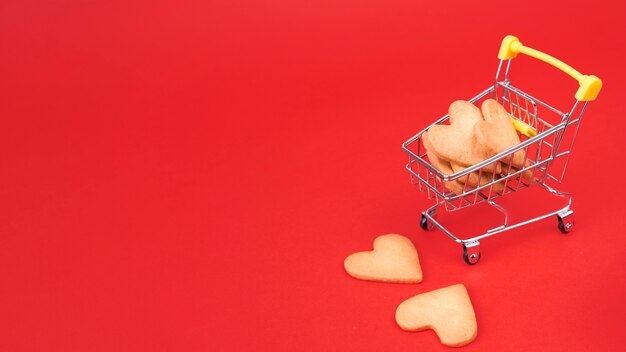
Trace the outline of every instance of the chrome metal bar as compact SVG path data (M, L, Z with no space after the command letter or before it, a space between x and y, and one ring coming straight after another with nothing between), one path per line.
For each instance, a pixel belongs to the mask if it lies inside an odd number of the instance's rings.
M524 92L507 82L498 82L498 85L503 87L505 89L509 89L515 93L518 94L527 99L530 99L552 111L553 112L558 114L562 116L565 114L559 110L540 100L534 97L529 94Z
M433 210L435 210L444 203L438 203L432 206L423 213L430 222L457 243L466 243L480 240L487 237L538 221L542 220L555 215L566 212L570 210L572 198L570 193L558 191L551 187L545 184L541 184L547 191L555 195L568 198L568 202L567 206L545 214L510 225L508 224L509 214L507 209L489 199L488 203L502 213L503 213L504 217L503 225L488 230L483 234L466 239L462 239L454 235L433 217L429 215Z
M506 228L508 224L509 214L507 210L502 206L496 203L492 200L489 200L488 203L493 206L493 207L499 211L504 214L504 220L502 225L498 227L488 230L487 229L487 233L490 233Z
M442 225L433 217L429 214L431 211L435 209L441 205L441 203L438 203L433 206L431 206L428 210L423 213L424 215L427 219L429 221L436 227L453 240L458 243L464 242L455 236Z
M583 116L585 112L589 102L587 100L582 107L580 113L578 117L572 121L570 119L569 125L576 123L575 129L569 145L566 152L562 152L565 153L570 154L573 149L573 146L577 136ZM565 172L569 163L569 154L565 161L561 174L560 178L561 180L564 178Z
M507 226L507 227L492 231L492 232L471 238L470 239L462 240L462 242L470 242L480 240L484 238L516 228L535 222L539 221L558 214L569 209L566 207L555 211L551 212L531 219Z
M546 131L541 133L532 138L526 140L502 152L483 161L465 169L447 176L445 180L454 180L460 177L476 171L486 166L512 154L545 137L551 134L562 130L563 126L562 125L558 125Z
M542 183L541 186L548 191L553 194L558 195L556 196L567 197L568 199L568 203L567 207L562 209L570 208L569 207L571 206L572 202L572 197L571 193L562 191L559 191L551 187L544 183Z
M519 227L538 221L542 220L555 215L569 211L571 206L572 198L570 193L558 191L547 185L541 184L546 190L555 195L568 198L568 202L567 206L551 212L520 222L502 227L502 226L489 230L485 233L471 238L459 240L463 243L478 241L484 238ZM496 204L495 208L505 213L505 224L508 218L508 211L500 205L496 203L493 204L489 203L492 205Z
M512 61L510 58L507 63L507 65L505 73L505 81L508 81L508 76L510 68Z
M544 125L548 127L553 127L553 125L540 118L538 118L535 110L535 114L532 113L526 109L521 107L517 107L518 110L520 110L526 114L530 116L533 116L534 121L530 121L530 117L528 122L516 116L512 116L515 118L523 122L528 123L532 127L536 129L538 124L537 121L538 120ZM507 97L503 97L503 101L504 101L510 104L516 104L511 102L510 102L508 98ZM533 103L531 99L531 103L535 104ZM527 101L529 100L524 100ZM535 108L536 110L536 105Z

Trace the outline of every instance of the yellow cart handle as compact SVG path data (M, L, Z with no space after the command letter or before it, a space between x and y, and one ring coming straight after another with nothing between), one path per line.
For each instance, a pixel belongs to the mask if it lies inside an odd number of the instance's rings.
M565 63L549 55L537 50L525 46L520 42L518 38L508 34L503 40L498 56L499 59L504 60L515 58L518 53L522 53L547 63L561 70L572 77L577 80L580 86L575 95L575 98L580 101L594 101L602 88L602 81L597 77L593 75L584 75Z

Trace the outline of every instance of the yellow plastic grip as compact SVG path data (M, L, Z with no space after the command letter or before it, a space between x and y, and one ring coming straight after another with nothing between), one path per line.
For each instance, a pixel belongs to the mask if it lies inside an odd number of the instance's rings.
M532 128L532 127L525 123L512 117L510 119L516 130L522 134L530 138L531 138L537 135L537 134L536 130Z
M602 81L597 77L593 75L584 75L565 63L549 55L537 50L524 46L515 36L509 35L503 39L498 56L499 59L504 60L515 58L519 52L545 62L561 70L572 77L577 80L580 86L575 95L575 98L580 101L594 101L602 88Z

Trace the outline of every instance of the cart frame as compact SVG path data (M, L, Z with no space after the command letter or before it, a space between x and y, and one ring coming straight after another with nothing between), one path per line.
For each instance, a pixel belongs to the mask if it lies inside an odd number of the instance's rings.
M493 98L505 107L520 137L521 143L492 157L458 172L446 175L430 164L421 137L432 125L448 123L449 115L444 116L403 143L402 149L410 157L405 169L410 173L412 183L417 184L420 190L427 193L429 199L435 199L435 204L422 213L420 225L425 230L439 229L454 241L462 245L464 260L472 266L480 260L480 240L487 237L557 215L559 231L569 233L575 224L571 193L556 190L545 182L562 182L579 126L589 102L595 100L602 86L601 80L592 75L583 75L558 59L536 50L522 45L516 37L506 36L503 41L498 56L500 60L494 84L468 101L478 106L486 98ZM555 66L577 80L580 86L575 96L576 100L569 112L563 112L556 108L512 85L509 76L512 61L520 52ZM438 210L442 208L449 213L484 202L503 213L503 224L471 237L463 239L446 229L437 219ZM524 189L537 184L550 194L566 199L566 205L553 211L515 223L509 223L509 213L506 208L496 202L498 198ZM518 170L511 167L511 162L515 153L524 153L524 167ZM445 183L458 181L465 183L461 194L452 193ZM486 173L487 168L494 170L496 165L508 159L508 164L499 175ZM478 177L479 182L473 187L469 185L470 173ZM492 175L490 180L482 182L484 175Z

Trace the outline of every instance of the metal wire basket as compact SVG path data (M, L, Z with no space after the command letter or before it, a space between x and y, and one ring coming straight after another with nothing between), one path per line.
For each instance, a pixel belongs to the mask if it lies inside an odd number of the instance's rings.
M411 175L411 182L427 194L429 199L434 199L436 203L422 213L421 226L425 231L438 228L456 242L463 245L463 257L468 264L476 264L480 258L479 240L489 236L556 215L559 229L565 233L572 230L574 223L571 194L558 191L548 185L547 181L562 182L581 120L589 102L595 100L603 84L596 76L583 75L558 59L536 50L524 46L514 36L506 36L498 53L499 62L495 83L468 101L478 106L488 98L494 99L504 106L519 134L521 143L488 159L450 175L445 175L430 163L421 137L434 124L448 124L449 115L444 116L403 143L402 148L409 157L406 168ZM573 107L566 113L534 97L513 85L509 79L509 73L512 61L520 52L550 64L562 70L577 80L580 84ZM437 209L442 207L449 212L455 211L486 202L504 214L503 224L467 239L458 238L436 220ZM567 199L567 205L554 211L510 225L508 211L495 201L501 197L524 189L536 184L541 185L547 192ZM487 170L494 170L499 163L504 166L500 174L490 173L491 178L472 187L469 179L472 174L480 180ZM511 169L513 155L521 150L525 152L523 167L519 169ZM460 180L465 184L461 193L455 194L446 188L446 182Z

